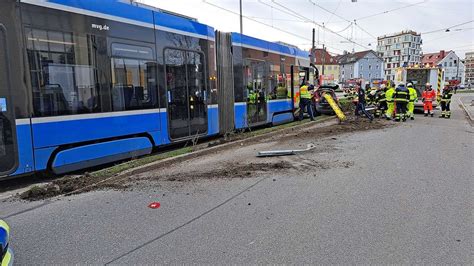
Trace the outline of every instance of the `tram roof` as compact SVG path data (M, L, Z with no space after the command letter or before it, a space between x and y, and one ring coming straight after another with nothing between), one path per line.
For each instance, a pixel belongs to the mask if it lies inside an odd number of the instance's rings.
M214 38L215 35L213 27L200 23L194 19L158 9L154 9L141 5L135 5L123 0L103 0L99 1L81 0L20 0L21 2L69 12L92 16L146 27L159 29L180 34L196 37L205 38Z
M308 60L309 58L309 52L302 50L297 47L283 44L282 43L272 42L260 39L239 33L233 32L232 35L232 40L235 45L240 45L255 49L287 55L305 59Z

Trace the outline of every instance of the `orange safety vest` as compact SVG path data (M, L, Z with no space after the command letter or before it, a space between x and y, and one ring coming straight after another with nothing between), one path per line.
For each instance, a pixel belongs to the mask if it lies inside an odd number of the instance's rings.
M422 98L423 98L425 102L431 102L435 100L436 96L435 92L434 90L428 91L429 90L424 90L422 94Z

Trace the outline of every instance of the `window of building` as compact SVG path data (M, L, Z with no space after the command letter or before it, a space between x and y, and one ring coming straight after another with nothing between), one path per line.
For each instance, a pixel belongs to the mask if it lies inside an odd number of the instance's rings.
M370 71L372 69L371 65L369 65L368 68Z
M453 62L449 62L449 67L452 67L453 66Z
M444 64L444 67L447 67L447 62L444 62L443 66Z

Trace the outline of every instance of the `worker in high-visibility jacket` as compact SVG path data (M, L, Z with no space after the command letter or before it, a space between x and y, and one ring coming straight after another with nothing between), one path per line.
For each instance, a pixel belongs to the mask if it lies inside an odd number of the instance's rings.
M441 118L450 118L451 116L450 106L451 100L453 94L453 90L451 87L447 86L443 89L442 95L440 97L439 101L441 105L441 109L442 111L440 117Z
M400 82L395 91L394 98L394 100L396 104L396 111L395 120L398 121L402 121L400 120L406 121L407 105L409 101L409 92L407 88L403 82Z
M431 84L429 83L427 83L425 87L425 89L422 94L422 99L424 107L424 114L425 118L429 114L430 114L432 118L434 115L433 109L433 105L432 104L436 97L436 93L432 88Z
M0 265L3 266L8 266L13 265L13 253L9 247L9 239L10 229L6 222L2 220L0 220Z
M394 110L395 110L394 99L395 90L390 81L387 84L387 88L388 88L385 94L386 98L387 106L386 116L387 120L391 120L393 118Z
M305 109L307 109L307 112L310 117L311 121L314 121L313 111L312 104L312 94L313 93L309 92L314 90L314 86L313 85L309 85L308 81L307 83L300 87L300 107L299 120L303 120L304 116Z
M415 103L417 100L417 92L414 88L412 83L408 83L407 86L409 93L409 101L407 107L407 116L412 120L414 120L414 113Z
M386 92L386 86L385 84L381 84L380 88L378 88L376 94L375 99L377 110L376 108L375 116L377 117L381 117L387 109Z

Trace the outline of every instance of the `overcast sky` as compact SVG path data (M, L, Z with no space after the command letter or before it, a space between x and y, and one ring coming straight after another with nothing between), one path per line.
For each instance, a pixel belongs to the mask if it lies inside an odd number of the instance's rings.
M330 52L341 53L345 50L357 50L376 49L376 37L409 29L426 34L422 34L424 54L441 50L455 50L459 56L464 57L465 52L474 50L474 0L358 0L354 3L350 0L243 0L244 34L271 41L281 41L299 46L300 48L307 49L311 47L311 31L313 27L319 28L319 47L325 44ZM221 31L240 32L239 13L239 0L138 0L143 3L196 18L201 22L209 25ZM311 21L315 22L343 36L338 36L320 27L314 25ZM466 22L470 23L455 27L451 27ZM353 44L348 41L352 40L359 44ZM442 30L434 33L427 33L436 30ZM357 25L349 24L355 20ZM444 31L450 26L450 32Z

